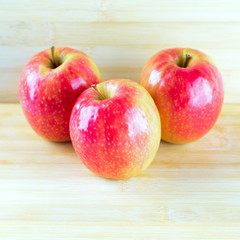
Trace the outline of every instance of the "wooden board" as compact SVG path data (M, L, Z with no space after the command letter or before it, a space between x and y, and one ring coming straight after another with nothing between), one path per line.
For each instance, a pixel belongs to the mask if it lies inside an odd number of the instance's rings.
M60 0L56 1L42 0L0 0L0 186L0 240L29 240L126 239L162 239L183 240L204 239L227 240L240 239L240 80L239 56L240 52L240 0L194 0L190 1L178 0L167 1L163 0L114 1L110 0ZM155 159L148 169L139 176L128 180L115 181L99 178L86 169L76 155L70 143L52 143L44 140L35 134L26 121L18 104L6 104L18 102L18 83L22 68L34 54L53 45L74 47L85 52L98 64L104 80L115 78L128 78L138 82L141 70L148 58L160 49L176 47L190 47L204 51L214 58L223 76L225 92L225 103L221 116L212 131L203 138L193 143L179 146L161 142L159 150Z
M147 170L137 177L126 180L113 181L104 179L96 176L86 169L76 155L70 143L54 143L46 141L37 136L27 123L18 104L0 104L0 239L7 240L37 240L62 239L66 240L85 239L171 239L176 240L191 239L240 240L240 134L240 104L225 104L221 115L215 127L203 138L193 143L184 145L173 145L161 142L156 158Z
M141 70L148 58L160 49L178 47L191 47L204 51L214 58L223 76L224 82L226 103L240 103L240 72L238 56L240 55L240 1L234 0L194 0L190 1L178 0L167 1L163 0L116 1L110 0L80 0L58 1L16 0L8 1L0 0L0 50L1 54L0 63L0 102L18 102L18 83L22 68L34 54L53 45L60 46L69 46L86 52L98 64L104 80L115 78L129 78L138 82Z

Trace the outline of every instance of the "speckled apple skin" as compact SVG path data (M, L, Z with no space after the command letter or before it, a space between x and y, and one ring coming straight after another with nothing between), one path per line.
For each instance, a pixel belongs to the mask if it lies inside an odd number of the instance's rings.
M63 63L55 69L51 69L51 61L52 57L50 48L41 52L32 57L23 69L20 80L19 89L20 102L24 113L28 121L37 134L46 139L53 141L57 141L61 142L70 140L69 125L70 116L72 108L76 100L82 92L93 84L99 83L102 80L98 69L94 62L85 54L83 52L69 48L55 47L54 54L57 62L61 60Z
M212 59L202 52L188 48L177 48L173 49L168 49L160 51L150 58L143 69L140 79L140 84L146 88L153 98L159 111L161 119L162 139L168 142L179 144L195 141L205 135L214 125L220 113L224 96L222 79L221 75ZM191 57L187 68L180 67L176 64L184 58L188 53Z
M147 168L154 158L159 146L161 135L161 131L159 114L153 100L147 91L140 85L132 81L124 79L114 79L98 84L97 88L106 99L101 101L96 90L90 88L83 92L76 102L72 111L70 123L70 133L72 142L75 150L79 157L89 170L104 178L121 179L132 177L138 174L142 171Z

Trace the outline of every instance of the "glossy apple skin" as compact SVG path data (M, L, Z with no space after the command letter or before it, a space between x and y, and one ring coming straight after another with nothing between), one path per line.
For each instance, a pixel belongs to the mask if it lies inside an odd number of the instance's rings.
M162 139L168 142L178 144L186 143L194 141L205 135L214 125L220 113L224 96L222 79L221 75L212 59L202 52L188 48L176 48L174 49L168 49L160 51L150 58L144 67L140 79L140 84L147 89L153 98L159 111L161 119ZM186 68L180 67L185 59L186 54L190 54L191 58Z
M69 125L70 116L72 108L76 100L82 92L93 84L99 83L102 80L98 69L96 65L87 55L80 51L69 48L55 47L54 54L56 62L62 61L61 65L54 69L52 67L52 58L50 49L41 52L32 57L23 69L20 80L19 89L20 102L24 113L28 121L37 134L46 139L59 142L70 140Z
M97 88L104 97L104 100L100 100L98 92L94 89L90 88L83 92L76 102L72 111L70 123L70 133L72 142L75 150L79 157L86 166L89 169L96 174L105 178L120 179L128 178L136 175L148 167L154 158L159 146L161 135L161 131L159 114L153 100L146 90L138 84L132 81L124 79L114 79L98 84Z

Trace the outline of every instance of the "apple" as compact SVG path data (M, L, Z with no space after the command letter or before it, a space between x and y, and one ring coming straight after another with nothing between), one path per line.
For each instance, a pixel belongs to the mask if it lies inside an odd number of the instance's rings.
M147 91L137 83L126 79L113 79L93 86L83 92L77 100L72 111L70 121L70 134L74 149L86 167L96 174L104 178L119 179L125 179L136 175L148 167L154 158L159 146L161 135L161 131L159 114L153 100Z
M24 113L29 123L35 131L38 134L44 138L52 141L61 142L70 140L69 125L70 116L72 108L76 100L82 92L93 84L99 83L102 80L98 69L95 63L83 52L73 49L65 47L52 47L33 56L23 69L20 79L19 90L20 101Z
M140 83L152 96L160 113L161 121L162 139L170 143L181 144L194 141L205 135L214 125L220 113L224 96L222 79L221 75L214 62L209 56L197 50L186 48L174 48L163 50L158 52L148 60L142 71L140 79Z

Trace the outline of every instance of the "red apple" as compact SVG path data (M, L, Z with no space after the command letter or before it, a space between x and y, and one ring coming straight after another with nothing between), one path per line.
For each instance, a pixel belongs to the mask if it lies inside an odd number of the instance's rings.
M174 49L168 49L160 51L150 58L144 67L140 79L140 84L146 88L153 98L159 111L161 117L162 139L168 142L178 144L191 142L200 138L206 134L214 125L220 113L224 96L222 78L213 60L205 54L196 50L188 48L176 48Z
M70 121L70 133L72 142L75 150L86 167L96 174L105 178L120 179L128 178L137 175L146 168L152 161L158 149L160 138L160 123L159 114L153 100L147 91L138 84L132 81L124 79L115 79L101 83L90 88L83 92L76 102L73 108Z
M20 101L25 115L32 128L41 136L49 140L62 142L63 141L70 141L69 125L69 121L72 108L77 98L82 92L93 84L99 83L102 80L98 69L94 62L85 54L83 52L69 48L64 47L52 47L33 56L24 68L20 80L19 89Z

